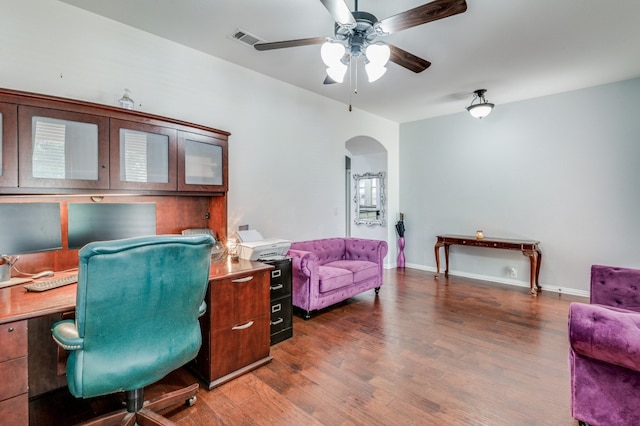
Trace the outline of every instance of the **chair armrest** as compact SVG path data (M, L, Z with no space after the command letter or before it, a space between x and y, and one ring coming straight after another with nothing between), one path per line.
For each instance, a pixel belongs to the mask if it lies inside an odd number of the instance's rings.
M52 335L55 342L65 350L78 350L83 348L83 340L85 339L79 337L78 331L74 320L64 320L54 324L52 328Z
M584 356L631 369L640 372L640 313L626 310L598 305L592 305L575 302L570 305L569 312L569 339L571 347L575 352Z

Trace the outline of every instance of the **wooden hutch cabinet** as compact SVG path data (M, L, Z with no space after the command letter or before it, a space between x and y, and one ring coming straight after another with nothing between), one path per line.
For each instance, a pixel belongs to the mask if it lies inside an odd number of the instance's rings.
M86 102L10 90L0 89L1 145L0 194L39 194L84 193L99 191L133 191L140 194L160 194L225 195L228 187L228 132L142 112Z
M17 144L17 130L16 126L17 120L17 106L12 104L0 103L0 187L16 187L18 182L18 167Z

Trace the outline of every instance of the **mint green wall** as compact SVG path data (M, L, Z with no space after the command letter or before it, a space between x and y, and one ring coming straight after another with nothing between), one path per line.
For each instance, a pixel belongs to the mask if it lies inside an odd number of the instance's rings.
M590 266L596 263L640 268L638 245L640 240L640 114L637 109L640 96L640 78L627 81L497 106L490 116L482 120L473 119L464 111L457 114L403 124L400 128L400 209L405 215L407 245L405 250L407 262L412 267L435 270L433 245L439 233L473 234L481 228L486 236L536 239L541 241L543 259L540 282L550 290L587 295L589 287ZM451 247L451 273L469 277L528 286L528 259L517 252L459 247ZM508 270L517 267L517 279L510 278Z

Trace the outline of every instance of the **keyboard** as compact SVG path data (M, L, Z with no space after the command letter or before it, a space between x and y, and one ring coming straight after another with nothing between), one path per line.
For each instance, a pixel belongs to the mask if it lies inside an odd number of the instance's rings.
M24 288L29 291L36 292L40 292L45 291L72 284L77 282L78 278L78 274L71 274L38 281L25 285L24 284Z

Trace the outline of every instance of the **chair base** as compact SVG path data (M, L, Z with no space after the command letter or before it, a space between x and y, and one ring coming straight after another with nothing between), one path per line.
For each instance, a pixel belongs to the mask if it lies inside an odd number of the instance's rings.
M189 386L160 396L149 401L144 402L141 409L135 412L130 412L125 409L103 415L81 424L87 426L132 426L136 424L143 426L152 425L163 426L176 425L172 421L158 414L156 412L180 403L185 403L189 406L193 405L200 386L196 383Z

